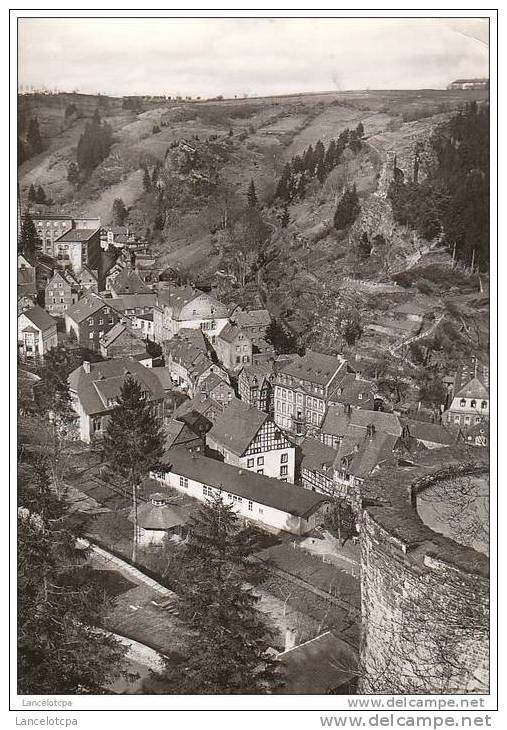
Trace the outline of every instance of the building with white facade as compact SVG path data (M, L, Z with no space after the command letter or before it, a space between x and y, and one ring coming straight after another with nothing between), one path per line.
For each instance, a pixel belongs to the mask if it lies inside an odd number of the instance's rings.
M214 345L217 336L228 323L228 314L227 307L210 295L189 286L177 286L171 284L158 290L158 303L154 310L154 334L156 342L162 342L171 338L183 328L200 329Z

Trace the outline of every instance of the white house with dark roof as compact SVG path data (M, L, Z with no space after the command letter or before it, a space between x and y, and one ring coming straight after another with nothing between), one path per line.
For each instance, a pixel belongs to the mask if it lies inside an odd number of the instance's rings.
M158 294L158 303L154 310L154 331L155 339L158 343L171 338L183 328L200 329L214 345L217 336L229 321L227 307L210 295L189 286L181 286L169 285L159 289Z
M216 338L214 346L217 357L227 370L237 370L252 363L252 342L245 332L241 328L234 324L228 323L223 328Z
M270 418L268 414L248 405L235 397L230 402L217 417L212 428L205 437L207 445L224 456L225 462L286 482L294 483L295 473L295 446L288 439L283 432Z
M341 355L328 355L308 350L303 357L297 357L279 366L274 391L274 417L277 425L298 435L314 432L320 427L330 398L348 374L354 371Z
M468 363L461 364L455 375L451 405L443 415L443 423L466 427L473 426L489 419L489 370L487 366L481 365L475 359Z
M18 315L18 347L20 355L23 359L38 359L42 360L50 349L57 346L58 340L56 322L46 311L37 305L29 309L26 309Z
M76 227L67 231L53 242L53 255L62 267L70 267L75 274L78 274L84 266L88 266L92 269L99 269L101 261L100 234L100 228L88 228Z
M152 470L150 476L158 481L162 487L169 487L204 502L217 495L221 494L224 499L233 505L238 516L247 521L251 521L268 530L278 532L283 531L298 535L306 534L323 522L328 502L326 496L302 488L293 484L289 485L250 470L240 469L236 466L177 448L166 451L160 465Z
M80 439L86 443L103 436L111 411L116 404L123 385L127 377L131 377L139 382L145 395L146 400L152 404L154 413L159 417L163 418L163 404L164 392L159 380L154 374L151 368L147 368L135 360L125 358L93 363L85 361L69 375L68 381L71 400L71 404L79 419L79 431Z

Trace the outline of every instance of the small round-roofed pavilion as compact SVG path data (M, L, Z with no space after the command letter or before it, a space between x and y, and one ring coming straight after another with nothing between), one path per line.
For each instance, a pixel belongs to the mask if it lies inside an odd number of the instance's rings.
M160 545L166 535L173 536L181 539L184 535L184 527L187 522L188 518L183 509L176 505L170 503L170 499L164 494L160 492L150 494L150 500L137 508L137 519L139 532L138 539L140 545ZM129 513L129 520L134 522L134 510Z

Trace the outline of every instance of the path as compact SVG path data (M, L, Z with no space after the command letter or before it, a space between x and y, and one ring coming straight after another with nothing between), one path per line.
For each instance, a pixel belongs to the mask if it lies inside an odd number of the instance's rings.
M396 356L396 352L403 347L407 347L411 344L427 337L431 335L436 329L445 316L445 312L444 314L440 315L429 328L417 334L412 336L398 344L390 346L388 351L391 355Z

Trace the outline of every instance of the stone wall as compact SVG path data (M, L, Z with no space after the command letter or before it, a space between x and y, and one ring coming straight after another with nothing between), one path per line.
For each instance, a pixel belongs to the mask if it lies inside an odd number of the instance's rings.
M424 525L410 505L409 494L403 503L367 508L363 510L361 530L361 555L362 623L360 693L488 693L489 679L489 562L486 557L432 531Z

